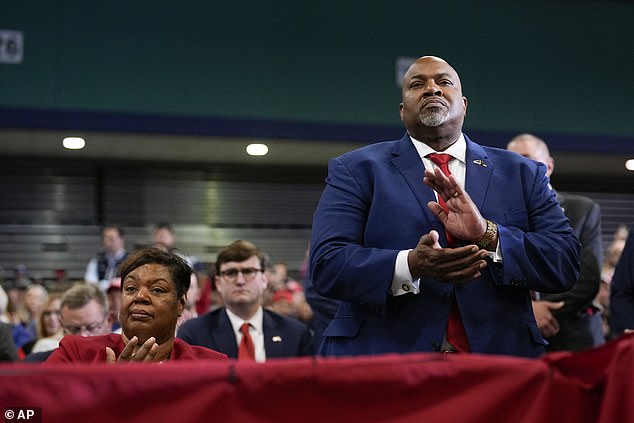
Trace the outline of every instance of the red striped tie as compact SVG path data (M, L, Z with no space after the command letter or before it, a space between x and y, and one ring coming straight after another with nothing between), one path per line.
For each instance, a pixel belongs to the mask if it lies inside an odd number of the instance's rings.
M455 295L455 288L452 297L452 305L449 317L446 336L449 343L459 352L469 352L470 349L466 332L460 314ZM448 164L453 158L451 155L442 153L432 153L426 156L439 167L443 173L448 177L451 173ZM456 245L456 239L446 230L447 243L452 247ZM448 206L438 194L438 202L443 209L448 213Z

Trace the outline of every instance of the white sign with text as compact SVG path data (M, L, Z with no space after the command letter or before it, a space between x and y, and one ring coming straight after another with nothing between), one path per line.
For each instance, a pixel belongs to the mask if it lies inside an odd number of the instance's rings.
M23 50L24 46L23 35L22 31L8 30L0 29L0 63L11 64L20 64L23 60Z

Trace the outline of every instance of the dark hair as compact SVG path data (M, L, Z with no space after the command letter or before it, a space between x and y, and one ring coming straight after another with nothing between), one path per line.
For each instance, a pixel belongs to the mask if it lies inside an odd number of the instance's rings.
M154 230L165 229L169 231L171 233L175 233L171 224L167 222L159 222L155 224L154 229Z
M178 298L186 294L189 288L191 280L192 268L182 256L173 251L165 251L159 248L153 247L148 247L139 250L127 257L120 267L122 286L127 275L134 270L146 264L158 264L167 267L176 286L177 294Z
M215 265L216 275L220 275L220 268L223 263L230 262L241 262L246 260L253 256L258 256L262 270L265 270L268 264L265 254L260 251L256 246L256 245L248 241L240 240L236 240L228 246L224 248L218 253Z
M112 229L117 230L119 237L124 238L125 234L124 230L121 226L115 225L105 225L102 229L102 234L105 230Z

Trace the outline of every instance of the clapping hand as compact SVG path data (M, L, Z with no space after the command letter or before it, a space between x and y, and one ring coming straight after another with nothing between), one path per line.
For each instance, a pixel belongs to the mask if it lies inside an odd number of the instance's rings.
M159 350L159 345L154 337L148 338L140 347L138 344L139 340L137 336L133 336L126 344L118 359L115 353L111 348L106 347L106 362L109 364L134 362L141 363L154 362Z

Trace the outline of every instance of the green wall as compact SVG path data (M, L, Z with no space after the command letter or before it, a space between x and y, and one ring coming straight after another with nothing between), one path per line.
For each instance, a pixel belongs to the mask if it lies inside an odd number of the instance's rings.
M573 134L600 134L632 138L634 133L634 56L632 52L634 3L610 1L404 1L208 1L123 0L105 1L67 0L0 0L0 28L24 31L25 55L22 65L0 64L0 107L183 115L188 116L253 118L280 121L397 125L400 91L395 84L395 59L400 56L440 55L451 62L460 74L469 104L467 128L496 131L546 131Z

